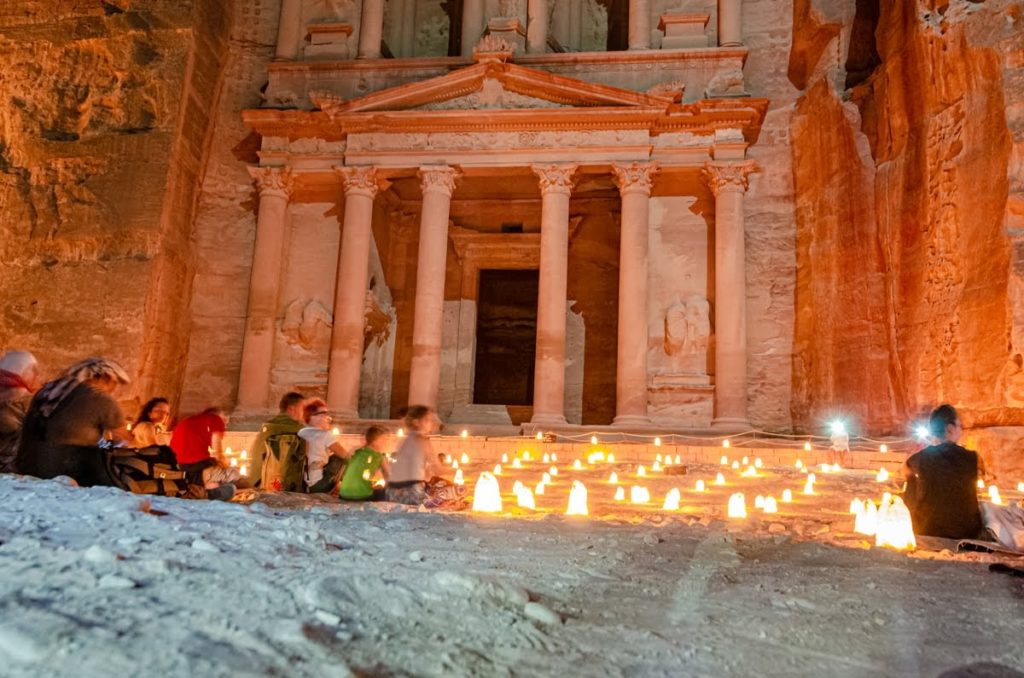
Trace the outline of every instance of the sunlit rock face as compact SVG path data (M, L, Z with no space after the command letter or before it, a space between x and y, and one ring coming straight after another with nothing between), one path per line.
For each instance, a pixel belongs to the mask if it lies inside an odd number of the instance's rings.
M806 13L804 37L795 41L789 76L803 89L792 120L798 266L792 412L796 427L810 427L833 412L848 412L873 432L903 432L908 419L943 401L959 406L967 425L1020 424L1021 317L1016 243L1024 169L1020 161L1021 101L1019 8L1008 2L986 3L983 8L960 1L937 7L881 2L875 30L871 13L859 4L856 20L845 25L828 2ZM825 34L848 38L844 63L830 62L837 50L820 48L811 38Z
M133 394L144 397L158 391L174 397L179 387L188 340L188 304L194 265L189 241L197 183L205 165L211 106L218 92L231 6L218 0L185 0L181 2L36 2L11 0L0 7L0 229L0 288L3 292L0 346L35 350L47 375L91 353L121 360L136 379Z

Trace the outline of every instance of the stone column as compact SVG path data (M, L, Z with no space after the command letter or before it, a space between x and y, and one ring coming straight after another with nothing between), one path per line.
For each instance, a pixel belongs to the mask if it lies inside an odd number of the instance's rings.
M373 202L378 190L376 171L373 167L339 167L334 169L342 180L345 194L344 222L339 249L328 372L327 395L328 407L342 418L351 419L359 418L358 401L364 342L367 283L372 235Z
M364 59L375 59L381 57L381 46L383 31L384 9L384 0L363 0L357 58Z
M417 264L412 353L409 389L409 405L425 405L436 408L439 386L448 225L451 199L458 173L454 168L445 166L421 167L418 173L421 181L422 203Z
M564 408L568 237L570 198L572 187L572 176L577 169L577 165L544 165L531 168L539 176L542 199L541 236L534 393L532 423L544 425L565 424Z
M485 5L484 0L464 0L461 31L461 54L465 57L471 57L474 48L481 38L484 24Z
M261 411L267 408L278 302L287 225L287 211L293 185L291 169L285 168L250 167L249 171L258 184L259 204L250 285L238 389L238 409L245 411Z
M742 37L741 18L742 0L718 0L718 46L737 46L742 45Z
M301 29L302 0L282 0L280 14L275 57L281 60L295 60L298 56L299 44L302 38Z
M615 180L622 197L619 282L616 405L615 424L628 425L648 423L647 404L648 399L647 380L648 323L647 314L649 204L653 178L658 169L658 163L633 163L629 165L613 165Z
M757 170L754 162L749 161L735 164L708 163L702 173L715 198L715 290L714 294L715 390L715 415L712 426L733 429L749 428L747 409L747 356L744 194L748 185L749 174Z
M650 37L651 33L650 24L650 0L629 0L629 9L628 50L646 50L651 48Z
M528 0L527 31L527 52L541 54L546 53L548 32L548 7L547 0Z

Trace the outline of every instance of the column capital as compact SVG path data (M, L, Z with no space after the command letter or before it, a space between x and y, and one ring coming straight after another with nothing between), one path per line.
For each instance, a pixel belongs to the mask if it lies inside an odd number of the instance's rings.
M753 160L727 164L710 162L706 163L701 173L703 178L715 196L724 190L732 190L742 192L747 190L749 182L749 175L761 170Z
M579 166L575 164L564 165L552 164L532 165L531 169L538 176L540 188L542 195L546 195L550 193L570 195L573 187L573 176Z
M615 182L621 194L636 193L642 193L649 196L651 192L654 177L660 168L660 163L654 161L645 163L635 162L627 165L613 164L612 168Z
M458 170L449 166L424 166L419 168L417 175L420 179L421 187L421 191L425 194L428 192L437 192L442 193L450 198L454 190L458 178L460 174Z
M387 188L388 182L379 178L376 168L372 166L359 166L345 167L337 166L333 168L334 172L342 181L345 195L363 195L371 198L375 197L379 190Z
M248 171L251 177L255 180L260 197L272 196L290 199L294 188L294 176L290 167L269 167L249 166Z

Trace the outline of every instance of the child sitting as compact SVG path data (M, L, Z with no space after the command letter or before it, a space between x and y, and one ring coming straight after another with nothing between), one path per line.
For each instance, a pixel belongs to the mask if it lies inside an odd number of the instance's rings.
M324 402L318 399L312 401L305 406L304 415L307 425L297 433L306 443L305 485L308 493L330 493L334 491L344 470L346 451L337 441L331 430L332 418Z
M373 483L375 475L379 472L386 481L388 477L388 469L383 451L387 433L385 429L374 426L368 429L365 434L365 446L355 451L349 460L339 487L339 497L346 500L361 501L371 500L383 501L385 492L383 488L374 488Z

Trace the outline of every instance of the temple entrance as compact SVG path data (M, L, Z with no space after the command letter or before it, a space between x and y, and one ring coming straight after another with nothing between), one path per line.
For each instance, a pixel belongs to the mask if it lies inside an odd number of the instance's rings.
M532 406L533 400L539 270L486 270L480 270L477 318L475 372L473 391L473 404L498 404L510 406Z

